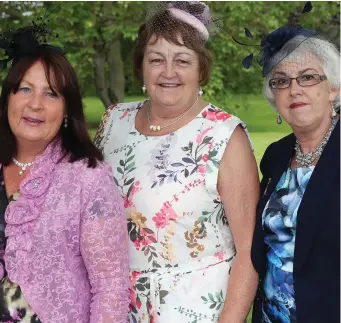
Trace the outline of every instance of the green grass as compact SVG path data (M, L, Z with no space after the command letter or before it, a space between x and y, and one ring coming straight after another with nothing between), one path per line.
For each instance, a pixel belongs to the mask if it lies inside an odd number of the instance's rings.
M283 122L281 125L277 125L276 120L276 114L274 111L262 96L237 96L232 97L229 106L234 108L233 113L246 123L255 151L255 155L258 166L267 146L273 142L278 140L290 132L289 126ZM98 98L92 97L88 97L83 99L85 107L85 113L87 121L92 125L98 124L104 111L104 106ZM143 100L145 97L127 97L124 102L131 102ZM96 129L94 128L88 130L92 138L95 135ZM247 319L247 323L251 323L251 311ZM222 108L219 103L212 101L212 103ZM229 111L229 107L225 107L225 111Z

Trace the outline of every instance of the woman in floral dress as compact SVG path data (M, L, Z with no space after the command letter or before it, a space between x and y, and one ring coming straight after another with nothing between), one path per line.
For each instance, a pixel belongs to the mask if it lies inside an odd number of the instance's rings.
M205 46L208 32L204 22L209 14L207 6L199 3L179 2L175 4L169 4L148 19L140 28L134 61L136 73L144 83L143 89L148 92L150 99L142 102L116 104L107 108L94 141L114 169L114 179L121 192L126 210L130 243L130 307L129 322L160 322L164 323L185 322L244 322L256 292L257 276L251 264L250 252L259 188L257 168L245 125L236 117L202 100L200 87L208 82L211 65L211 57Z

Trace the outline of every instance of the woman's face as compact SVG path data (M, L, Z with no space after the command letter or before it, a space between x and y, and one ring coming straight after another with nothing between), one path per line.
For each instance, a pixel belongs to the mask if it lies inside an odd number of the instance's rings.
M8 102L8 118L10 127L17 140L23 143L32 143L46 145L50 143L55 138L59 131L62 123L65 110L65 105L64 98L58 93L56 95L52 92L45 75L45 70L43 65L39 60L29 68L21 81L18 91L10 94ZM53 74L50 81L54 84Z
M273 89L276 107L277 107L278 111L290 126L297 127L308 127L314 124L316 125L321 124L323 120L331 117L331 102L334 101L338 94L338 90L332 89L331 90L327 79L318 83L319 84L303 87L299 85L296 80L292 80L290 87L283 89ZM277 67L274 71L272 78L292 78L304 75L319 74L321 77L325 75L321 66L320 62L317 58L313 58L310 62L296 66L297 64L290 62L284 62Z
M149 95L154 102L162 106L176 106L180 105L184 102L190 101L197 96L199 87L199 61L198 54L185 46L180 46L167 42L164 38L160 38L155 43L155 37L152 37L145 49L143 64L143 71L144 83L147 89Z

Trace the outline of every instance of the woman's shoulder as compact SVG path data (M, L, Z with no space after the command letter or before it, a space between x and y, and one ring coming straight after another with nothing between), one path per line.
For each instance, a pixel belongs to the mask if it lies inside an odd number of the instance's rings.
M216 126L220 125L223 127L234 127L239 124L243 126L245 126L244 122L241 119L225 110L214 105L210 103L209 103L202 112L201 115L208 123L210 123L216 127Z
M107 174L112 172L111 166L106 161L102 161L96 160L96 166L94 167L89 167L87 158L79 160L72 162L66 161L60 164L60 167L65 168L65 171L70 172L68 171L73 171L74 173L82 175L79 179L90 178L95 178L102 175Z
M295 140L296 140L294 134L290 134L278 140L271 143L266 149L261 160L260 164L260 168L263 174L267 169L272 169L277 166L281 164L282 159L290 158L291 153L294 148Z
M57 174L60 179L64 179L72 181L73 183L78 182L82 186L93 186L99 181L106 181L109 177L112 181L113 176L112 169L110 165L105 161L101 161L97 160L95 167L88 167L88 159L83 159L72 162L71 163L66 156L63 161L57 164Z
M135 110L139 110L146 100L142 100L144 101L126 102L116 103L109 106L106 110L106 112L110 114L114 114L116 113L124 115L125 112L131 112Z

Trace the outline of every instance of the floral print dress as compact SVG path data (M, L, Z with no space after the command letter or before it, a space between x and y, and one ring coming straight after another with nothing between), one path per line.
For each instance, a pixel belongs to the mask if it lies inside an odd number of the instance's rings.
M307 168L299 168L293 169L289 168L285 171L270 198L263 212L263 225L265 236L265 242L268 246L267 258L268 262L267 271L264 281L264 297L262 309L262 322L267 323L293 323L297 322L296 315L296 306L294 289L293 270L293 264L295 244L297 217L297 213L306 188L314 169L314 166Z
M144 102L116 104L109 107L103 116L101 124L95 138L95 144L103 151L105 158L112 166L114 173L114 180L121 192L127 215L127 224L130 240L130 295L131 299L129 321L135 323L159 322L164 323L185 322L196 323L217 322L225 300L229 274L235 254L235 248L231 233L217 189L217 180L220 161L234 129L239 125L247 132L245 125L237 118L210 104L205 107L196 118L175 132L161 136L146 136L138 132L135 127L135 117Z
M5 212L8 204L17 199L19 195L19 192L14 194L8 199L6 193L2 167L0 165L0 323L15 323L41 323L36 314L32 312L31 308L24 297L19 286L11 282L8 278L5 271L3 258L6 246L5 227L6 227L5 220Z

